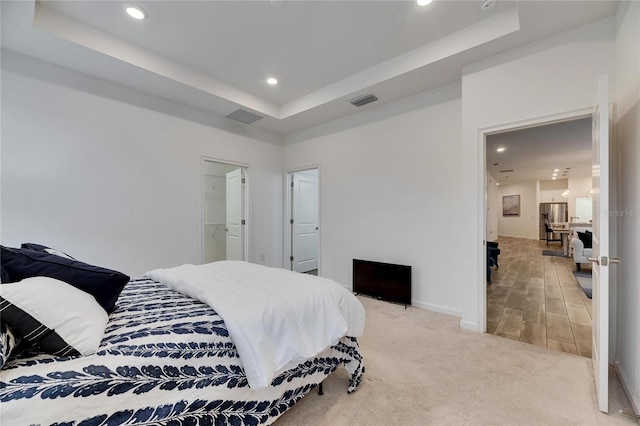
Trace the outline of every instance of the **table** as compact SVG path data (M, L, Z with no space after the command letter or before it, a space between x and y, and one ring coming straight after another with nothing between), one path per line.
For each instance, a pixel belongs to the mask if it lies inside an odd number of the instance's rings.
M573 231L567 228L551 228L553 233L561 234L561 243L563 248L563 252L565 256L569 256L569 244L570 246L569 236Z

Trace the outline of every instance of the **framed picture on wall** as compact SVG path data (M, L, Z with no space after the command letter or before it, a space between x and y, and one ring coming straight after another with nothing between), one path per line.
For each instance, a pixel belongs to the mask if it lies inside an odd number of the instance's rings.
M520 216L520 194L516 195L510 195L502 197L502 204L503 216Z

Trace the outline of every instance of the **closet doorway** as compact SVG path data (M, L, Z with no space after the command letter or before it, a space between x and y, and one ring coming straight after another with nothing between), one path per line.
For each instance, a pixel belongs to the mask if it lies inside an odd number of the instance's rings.
M203 159L202 208L202 263L208 263L223 260L245 260L247 247L246 216L247 174L246 167L207 159Z
M288 224L285 228L288 234L284 240L289 243L287 248L289 255L290 269L299 272L318 275L319 264L319 168L306 169L287 173Z

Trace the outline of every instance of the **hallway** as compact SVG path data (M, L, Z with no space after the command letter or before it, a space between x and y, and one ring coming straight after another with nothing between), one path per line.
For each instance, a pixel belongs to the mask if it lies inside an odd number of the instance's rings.
M560 243L551 243L548 248L545 241L505 237L500 237L498 241L501 252L499 259L499 268L492 268L492 284L487 286L487 332L509 338L559 351L566 352L590 358L592 350L592 320L591 299L587 298L573 274L576 268L572 258L541 255L544 249L560 250ZM582 269L588 271L589 265L582 265Z

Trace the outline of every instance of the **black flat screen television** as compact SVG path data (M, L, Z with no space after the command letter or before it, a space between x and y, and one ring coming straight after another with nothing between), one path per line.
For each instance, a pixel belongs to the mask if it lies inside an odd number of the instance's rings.
M407 305L411 305L411 266L353 259L353 291L380 299L400 303Z

